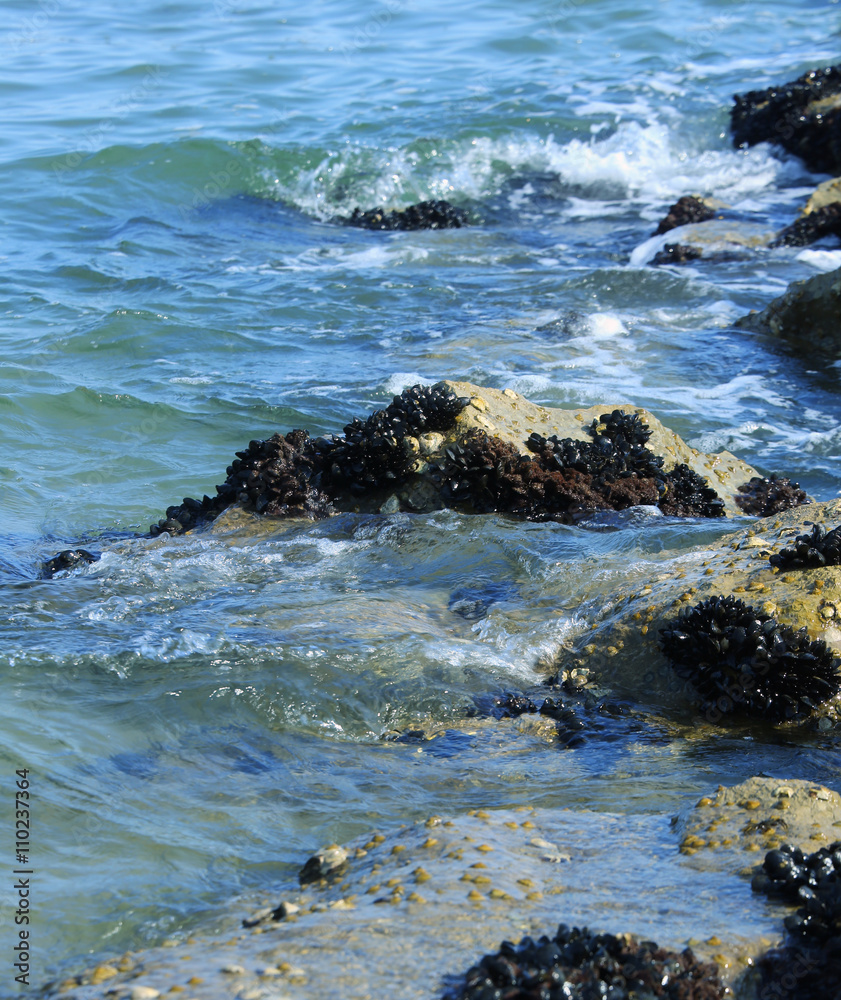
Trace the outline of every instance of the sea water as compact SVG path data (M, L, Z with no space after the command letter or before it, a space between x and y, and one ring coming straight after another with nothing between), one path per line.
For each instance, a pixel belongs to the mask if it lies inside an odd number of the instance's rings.
M730 97L838 61L838 3L812 0L653 0L463 0L329 0L296 6L253 0L6 3L2 36L2 325L0 329L0 520L3 810L11 818L14 769L31 769L34 961L43 978L201 926L238 894L287 880L318 846L437 813L523 803L611 812L665 813L711 787L763 772L839 784L839 755L832 736L766 743L733 731L691 748L673 727L605 721L567 751L526 736L464 731L463 720L500 692L534 685L563 643L582 633L589 612L675 555L744 524L632 516L589 529L444 513L338 517L264 533L240 531L143 538L168 505L215 489L235 451L280 429L336 434L410 385L454 378L516 391L545 406L636 403L704 451L731 450L763 472L788 474L820 501L837 497L841 457L837 362L732 327L795 281L839 264L831 241L810 250L763 250L682 267L651 267L651 233L672 202L686 193L717 197L738 217L774 229L790 222L819 177L769 145L734 151L727 132ZM471 226L442 232L367 232L339 224L354 208L397 207L444 197L470 212ZM72 544L103 553L99 562L54 580L39 579L42 561ZM399 735L429 725L450 729L423 754ZM13 917L8 892L0 904L7 938Z

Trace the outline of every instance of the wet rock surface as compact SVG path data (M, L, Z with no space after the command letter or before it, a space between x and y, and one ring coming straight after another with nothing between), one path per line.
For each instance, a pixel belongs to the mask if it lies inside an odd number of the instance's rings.
M356 208L349 217L338 220L345 224L365 229L385 231L396 231L461 228L469 223L468 213L445 200L427 200L403 209L387 211L384 207L365 211Z
M771 561L816 525L829 532L841 519L841 502L806 505L757 522L750 528L652 567L649 581L596 614L595 624L564 651L557 664L562 680L574 670L585 673L589 682L646 702L674 708L694 706L711 724L718 724L732 713L771 724L781 719L777 709L803 683L811 690L806 699L835 686L833 662L841 645L841 635L835 598L841 583L841 567L829 565L781 571ZM695 650L690 680L675 669L663 649L663 632L681 646L682 623L702 614L692 609L721 607L735 610L745 605L747 619L769 629L768 660L752 661L736 656L729 690L717 696L704 686L727 685L729 651L713 653L705 644L728 639L722 626L711 627L715 614L708 615L709 635L701 628L697 640L685 640ZM807 721L822 730L834 727L838 719L838 696L820 697ZM803 653L802 674L792 666L779 670L770 666L775 657L798 656L795 647ZM751 676L756 667L763 671L766 692L776 706L764 712L758 692L760 678ZM748 626L733 624L736 645L742 649L748 641ZM695 670L707 661L711 675L701 680ZM827 648L808 645L814 641L825 642ZM671 639L666 638L665 649L673 649ZM808 702L797 701L804 711Z
M501 941L537 940L560 921L615 939L644 972L665 961L678 978L682 960L631 945L629 933L639 942L654 941L679 955L688 945L699 963L717 962L724 982L736 985L738 997L753 962L779 939L779 914L761 901L735 872L749 855L737 850L716 852L705 867L679 849L681 833L666 815L615 815L522 807L516 809L478 810L452 820L436 817L387 834L375 833L345 846L348 868L339 880L322 879L300 888L293 878L272 893L242 901L217 932L198 935L119 959L109 965L108 990L118 1000L131 997L133 990L188 991L190 997L253 1000L274 996L312 1000L340 996L354 1000L398 993L409 1000L439 996L484 953L497 950ZM60 984L62 997L89 1000L102 995L101 976L95 969ZM656 899L656 905L640 906L641 899Z
M827 273L819 274L805 280L792 283L783 295L773 300L762 312L753 312L737 321L735 325L740 328L781 337L795 343L807 345L810 350L836 356L841 348L841 268Z
M820 172L841 173L841 66L813 69L788 83L735 96L730 118L734 146L749 146L762 142L776 143L803 160L810 169Z
M43 579L51 579L59 573L68 572L93 563L100 558L99 554L80 548L64 550L43 563L41 575Z
M671 206L666 216L661 220L653 235L660 235L678 227L693 223L709 221L715 217L715 210L713 206L702 198L694 196L682 196L675 204Z

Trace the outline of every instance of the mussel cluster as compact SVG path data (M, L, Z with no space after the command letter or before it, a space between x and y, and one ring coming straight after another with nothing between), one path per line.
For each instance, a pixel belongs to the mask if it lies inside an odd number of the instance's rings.
M634 505L661 505L665 512L685 516L721 516L725 505L703 479L686 466L679 466L667 474L663 472L663 460L645 447L652 431L635 415L618 410L603 415L590 426L591 441L532 434L526 443L532 456L521 454L513 445L476 429L463 442L448 449L442 495L446 503L467 501L479 512L505 511L534 520L574 521L587 512L607 509L622 510Z
M587 930L561 924L554 938L543 935L536 941L527 936L518 944L503 942L497 953L485 956L465 974L464 980L446 995L447 1000L631 1000L638 997L661 997L670 1000L720 1000L727 995L714 963L700 963L689 948L679 953L662 948L653 942L639 941L628 935L595 934Z
M703 254L701 249L692 245L675 243L669 243L664 245L662 249L656 253L652 259L653 266L673 265L688 263L702 258Z
M841 157L840 109L830 106L822 107L816 103L841 91L841 65L811 71L786 84L735 96L735 104L731 112L731 126L734 146L739 147L768 141L780 144L788 151L801 157L812 170L836 174Z
M810 1000L841 995L841 840L808 854L786 843L766 854L761 870L754 875L751 888L800 907L784 920L793 943L767 953L758 961L763 987L777 986L779 1000Z
M444 199L423 201L404 209L388 211L383 208L377 208L367 211L356 208L350 216L342 220L349 225L372 230L413 230L459 228L468 224L468 213Z
M525 714L538 714L555 721L557 741L564 747L572 748L582 745L585 741L583 734L586 726L575 705L555 697L545 697L539 705L531 697L513 692L507 692L494 699L490 714L499 719L520 717Z
M660 235L680 226L708 221L714 218L715 212L700 198L690 195L679 198L677 202L670 207L667 214L659 223L654 235Z
M811 502L808 496L800 487L798 483L794 483L790 479L772 474L770 477L753 477L747 482L740 485L734 498L737 505L746 514L759 517L767 517L801 505L807 504Z
M803 947L794 943L780 948L773 949L760 956L756 963L761 978L757 986L757 998L773 1000L827 1000L841 997L841 956L822 948Z
M713 596L692 608L683 608L674 620L660 631L660 646L679 676L691 682L706 706L722 714L740 712L776 722L796 720L808 716L813 709L838 693L841 682L838 659L823 640L810 640L804 627L798 631L777 621L773 616L746 604L732 596Z
M810 854L805 854L797 847L785 844L766 854L761 870L754 875L751 885L754 891L780 897L788 903L800 904L800 908L785 920L786 930L804 943L815 943L841 955L841 841L837 841Z
M841 525L827 532L821 525L814 524L810 533L796 536L793 546L785 548L780 552L769 557L771 565L782 570L814 568L841 564Z
M404 481L415 460L404 448L404 436L449 429L468 400L457 397L446 385L413 386L394 398L391 404L363 421L355 419L345 427L345 436L313 438L304 430L296 430L264 440L252 440L228 467L226 482L218 486L216 497L184 498L181 505L168 507L165 517L149 529L153 536L165 531L175 535L215 518L224 508L236 502L267 516L324 518L332 512L332 501L343 492L358 494Z
M832 235L837 236L841 235L841 204L835 202L801 216L778 233L769 246L805 247L826 236Z
M382 487L399 485L411 472L416 457L404 447L404 437L449 429L468 400L457 396L443 384L431 386L415 386L406 390L384 409L375 412L363 422L356 418L344 428L344 437L317 440L316 444L326 477L334 491L348 490L352 494L359 495Z
M725 513L725 505L716 492L702 476L685 464L678 464L665 477L665 489L658 504L663 513L673 516L686 517L695 516L710 517L722 517Z

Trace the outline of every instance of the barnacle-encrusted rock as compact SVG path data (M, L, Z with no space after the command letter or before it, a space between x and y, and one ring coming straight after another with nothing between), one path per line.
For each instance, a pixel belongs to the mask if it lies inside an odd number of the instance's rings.
M731 112L731 127L734 146L748 146L765 141L780 144L788 151L802 158L812 170L837 174L841 169L841 65L809 71L790 83L734 96L735 104Z
M377 208L367 211L356 208L350 216L341 220L349 225L372 230L410 230L460 228L468 223L468 213L445 200L427 200L403 209L388 211L384 208Z
M41 575L43 579L52 579L58 572L70 571L84 565L88 565L96 561L100 558L99 554L92 553L84 549L70 549L61 551L55 556L43 563Z
M830 649L841 650L841 603L835 598L841 587L841 566L832 565L781 571L769 561L815 524L830 528L841 520L841 501L797 507L687 552L634 562L625 585L615 581L616 599L608 604L595 600L587 611L588 625L563 648L551 667L565 676L575 670L588 670L587 685L593 689L680 711L700 704L707 722L717 724L732 711L756 708L770 723L792 718L807 721L808 700L817 706L808 713L808 725L828 730L838 723L841 697L834 694L836 673ZM717 616L738 618L741 604L754 609L758 631L772 630L764 642L770 661L784 666L784 672L753 678L760 665L745 645L755 626L733 620L735 643L743 655L734 662L713 663L705 637L678 639L684 624L697 624L717 642L726 623ZM677 673L658 642L662 629L675 634L669 645L678 656L681 646L695 650L683 672ZM699 674L702 695L689 676L706 662L714 675L711 680ZM716 684L735 683L740 702L727 690L716 699ZM745 674L746 690L741 683L743 663L752 664ZM824 641L826 649L810 645L815 639ZM688 610L700 606L705 608L704 616Z
M769 560L772 565L782 570L841 565L841 524L829 531L819 524L815 524L809 533L795 537L794 544L771 556Z
M754 477L746 483L739 486L734 501L744 513L759 517L767 517L798 506L813 502L797 483L793 483L790 479L772 474L770 477Z
M781 230L770 246L780 246L801 247L809 245L826 236L832 235L836 236L841 235L841 204L835 203L801 216L788 226Z
M605 997L611 1000L626 1000L644 995L662 997L672 1000L721 1000L727 993L714 963L699 963L689 947L680 953L667 950L650 941L641 942L629 935L595 934L588 930L561 924L554 937L524 938L517 945L504 941L497 953L486 955L466 973L463 983L446 994L447 1000L533 1000L588 1000Z
M669 208L668 214L661 220L653 235L658 235L666 233L675 228L689 224L709 221L715 217L715 209L703 199L696 196L683 196Z
M752 312L736 321L736 327L782 337L793 342L807 345L810 352L824 352L837 356L841 344L841 268L830 272L815 275L805 280L791 283L783 295L775 299L761 312Z
M449 505L476 512L501 511L535 519L573 520L590 511L656 504L666 496L666 511L684 516L717 516L721 508L712 491L716 492L727 514L739 513L734 501L736 485L758 473L728 453L707 456L689 447L652 415L634 407L595 407L585 410L548 409L531 403L511 390L481 389L468 383L444 382L409 388L366 419L352 419L341 435L312 438L303 430L252 442L227 469L227 478L214 497L190 498L170 508L150 533L179 533L214 519L231 504L272 517L323 517L335 510L372 512L384 510L430 511Z
M703 257L702 249L688 244L668 243L652 257L652 264L657 266L688 263Z
M753 715L772 721L791 721L810 715L813 709L838 694L841 683L838 658L823 640L810 640L804 628L797 632L789 626L781 624L770 614L748 605L731 595L726 597L712 597L690 609L682 608L676 618L660 631L662 649L680 677L691 681L705 704L725 714L736 712Z

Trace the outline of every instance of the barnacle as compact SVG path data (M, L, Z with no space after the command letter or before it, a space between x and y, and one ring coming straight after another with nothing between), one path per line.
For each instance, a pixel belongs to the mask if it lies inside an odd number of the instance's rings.
M805 717L816 707L839 692L839 659L823 640L810 640L804 628L797 631L776 621L773 616L750 606L731 596L714 596L692 608L684 608L660 633L660 646L680 677L691 682L706 705L724 714L739 711L774 721L788 721Z
M746 514L762 517L766 517L811 502L807 495L798 484L785 477L778 477L773 474L769 477L753 477L747 482L740 485L734 498L736 503Z
M446 996L448 1000L528 1000L588 1000L599 997L622 1000L645 996L663 997L667 1000L720 1000L727 995L715 963L700 963L688 947L680 953L667 950L650 941L639 941L629 935L594 934L588 930L561 924L554 937L542 936L536 941L526 936L517 945L505 940L497 953L485 955Z
M814 524L810 533L797 536L792 547L786 547L780 552L769 557L770 564L783 570L807 568L841 564L841 525L827 532L821 525Z

